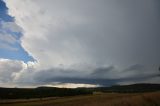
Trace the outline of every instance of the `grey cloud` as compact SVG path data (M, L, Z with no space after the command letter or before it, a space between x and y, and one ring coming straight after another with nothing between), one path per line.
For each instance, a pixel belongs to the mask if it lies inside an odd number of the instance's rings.
M139 64L134 64L136 65L133 65L124 70L125 71L129 71L140 70L144 70L146 68L144 66Z
M99 77L103 78L107 75L105 74L109 74L110 71L112 74L112 71L115 71L115 67L114 66L110 66L108 67L100 67L95 69L91 74L92 77Z
M91 0L83 1L79 0L59 1L55 1L49 0L47 1L39 0L39 2L31 1L25 1L6 2L8 6L11 11L10 14L14 16L18 24L24 29L25 33L22 39L22 45L26 51L27 51L38 61L43 65L51 68L53 65L62 64L74 64L86 62L86 63L103 65L110 64L115 64L119 66L125 66L138 63L146 65L153 65L159 63L159 53L160 55L159 46L159 33L160 35L159 27L160 23L159 22L158 7L156 6L159 2L155 0L152 1L148 0L133 0L123 0L119 1L115 0L106 0L108 1L100 0L101 1ZM20 12L26 13L21 17L19 17L18 13L12 10L16 6ZM30 7L31 11L25 8L26 2ZM45 61L49 61L54 64L45 63ZM45 52L40 52L43 50ZM14 5L13 7L12 2Z
M102 85L100 86L104 85L108 85L107 86L115 84L118 82L118 79L113 79L101 78L101 76L99 76L99 78L94 77L89 74L86 75L85 73L79 72L76 70L64 70L58 69L60 70L50 69L51 70L40 71L36 73L34 73L34 79L35 83L45 84L50 83L48 84L56 82L63 83L75 83L79 84L80 83L85 84L89 84Z
M148 70L142 70L142 66L137 64L132 66L131 66L123 70L119 70L113 66L103 67L98 68L94 70L91 71L93 72L89 74L83 73L81 72L83 71L72 70L54 69L45 70L34 73L34 80L35 82L43 84L48 83L58 82L63 83L78 83L93 84L97 84L103 86L108 86L121 83L122 82L127 82L129 81L134 83L139 82L145 82L145 80L148 80L157 77L158 79L159 75L158 70L157 73L149 73L149 75L146 71ZM133 70L137 72L132 73ZM139 71L144 71L142 72L138 72ZM145 69L144 66L143 69ZM127 69L129 70L126 70ZM140 73L142 74L139 74Z
M0 82L7 83L8 82L12 82L13 81L16 74L17 73L19 73L23 68L23 62L14 60L2 59L0 59Z
M15 17L16 23L24 30L22 39L21 40L22 47L37 61L39 65L31 71L23 71L19 78L25 81L29 78L31 78L33 82L45 82L45 83L54 81L63 82L73 82L78 83L80 82L102 84L102 85L130 81L136 82L137 81L148 81L152 79L153 82L158 82L159 79L157 69L160 62L160 41L159 43L160 35L160 26L159 1L155 0L120 0L81 0L64 0L60 1L56 0L41 0L37 1L29 0L24 1L20 0L5 0L6 3L9 9L9 14ZM72 68L72 66L79 64L85 64L81 67ZM91 65L84 69L86 63L87 64ZM102 67L104 66L110 66L108 67ZM152 78L156 77L156 79Z
M132 82L133 83L149 81L152 82L156 82L160 79L158 71L156 73L152 72L153 73L147 73L148 70L143 70L141 65L133 65L125 69L121 70L114 66L102 67L96 68L92 70L88 71L91 72L86 74L86 71L82 70L67 69L59 68L55 68L43 70L38 70L34 68L34 65L27 63L27 64L20 61L12 60L1 59L0 64L0 84L3 85L1 83L8 84L6 83L14 84L18 86L38 86L50 84L55 85L53 84L61 83L61 84L65 83L84 84L90 84L104 86L109 86L117 84ZM139 71L143 71L144 72L139 72Z

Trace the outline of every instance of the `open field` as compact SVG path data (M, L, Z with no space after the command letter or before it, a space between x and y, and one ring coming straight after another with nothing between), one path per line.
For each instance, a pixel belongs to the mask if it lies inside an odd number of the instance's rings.
M42 99L38 99L26 101L17 101L13 103L1 103L0 106L160 106L160 92L155 92L151 93L129 93L131 94L123 93L97 93L92 95L78 96L64 97L54 98Z

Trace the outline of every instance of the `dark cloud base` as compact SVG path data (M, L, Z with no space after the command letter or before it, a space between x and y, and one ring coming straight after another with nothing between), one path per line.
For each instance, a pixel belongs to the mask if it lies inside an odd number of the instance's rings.
M103 86L108 86L115 85L119 84L123 82L130 82L135 83L140 82L144 82L147 80L154 78L159 78L160 76L159 72L147 74L147 70L143 70L145 69L145 67L135 64L137 65L133 65L125 69L120 71L121 72L116 74L118 74L129 73L133 71L135 72L140 71L142 72L139 72L144 74L139 74L138 76L136 72L136 74L132 74L130 77L126 76L122 77L117 75L117 79L116 77L112 78L107 78L107 74L108 74L113 71L118 71L114 66L104 67L98 68L93 71L90 74L86 75L80 74L81 70L80 72L78 72L75 70L60 70L62 69L57 70L53 69L42 71L35 73L35 74L34 78L35 82L44 84L57 82L64 83L75 83L80 84L78 83L87 84L93 84ZM106 78L105 76L106 74ZM56 74L57 73L59 74Z

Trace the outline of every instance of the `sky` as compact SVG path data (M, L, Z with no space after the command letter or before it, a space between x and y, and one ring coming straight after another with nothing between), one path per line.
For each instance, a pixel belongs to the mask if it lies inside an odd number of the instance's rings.
M78 0L20 0L0 0L0 86L5 87L32 87L43 86L70 87L93 87L140 83L160 83L160 73L158 69L160 65L160 0Z

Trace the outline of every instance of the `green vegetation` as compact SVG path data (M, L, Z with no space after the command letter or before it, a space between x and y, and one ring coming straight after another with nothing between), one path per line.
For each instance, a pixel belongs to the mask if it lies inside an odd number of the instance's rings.
M92 94L92 92L86 89L75 89L61 88L45 87L41 87L33 89L31 88L0 88L0 99L23 99L38 98L53 97L71 96L80 95Z
M93 94L95 92L112 93L138 93L147 92L160 91L160 84L135 84L133 85L115 86L110 87L106 87L90 88L78 88L74 89L64 88L44 87L32 88L0 88L0 99L25 99L38 98L55 97L75 96L78 95L86 95Z

